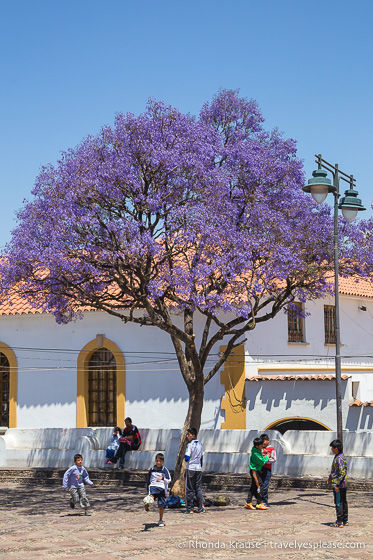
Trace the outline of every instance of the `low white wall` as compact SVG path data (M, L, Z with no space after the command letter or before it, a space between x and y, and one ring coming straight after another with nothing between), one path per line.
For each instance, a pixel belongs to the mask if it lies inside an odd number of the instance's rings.
M5 435L0 437L0 468L28 468L32 467L67 468L72 464L74 453L82 453L86 467L104 467L106 449L113 431L109 428L88 429L8 429ZM277 452L277 461L272 469L275 474L302 476L306 475L326 477L329 473L333 456L330 449L330 442L337 437L334 432L309 431L289 431L282 435L276 431L267 432ZM204 446L204 471L242 473L248 473L248 461L253 439L262 432L253 430L201 430L198 437ZM164 452L166 466L172 470L175 464L181 434L181 430L160 430L140 428L143 442L139 451L130 452L126 457L126 466L137 469L148 469L154 464L156 452ZM349 432L344 434L345 452L349 467L349 476L360 478L370 478L373 467L373 433L353 433Z
M291 452L295 454L312 455L320 455L329 454L331 441L337 438L336 432L320 431L293 431L289 430L282 436L286 441ZM373 432L344 432L343 436L344 454L349 457L373 457Z
M67 468L73 464L73 458L76 453L82 454L85 467L104 468L106 451L112 435L112 428L85 429L8 429L4 436L0 436L0 467L7 468ZM141 450L131 452L126 455L126 465L132 468L141 469L149 469L155 462L155 456L157 452L164 452L171 470L175 464L181 434L180 430L168 430L140 429L142 439Z

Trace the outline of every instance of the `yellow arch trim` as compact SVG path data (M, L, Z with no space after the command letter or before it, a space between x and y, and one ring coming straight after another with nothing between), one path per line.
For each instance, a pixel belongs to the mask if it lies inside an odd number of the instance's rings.
M84 428L88 427L88 413L87 409L88 401L88 366L90 359L94 352L101 348L106 348L113 353L116 361L116 367L117 377L116 381L117 393L116 397L117 405L117 424L124 427L125 411L125 360L122 352L116 344L103 336L100 347L98 344L97 339L93 340L84 346L79 354L77 362L77 415L76 424L77 428Z
M17 428L17 397L18 375L18 369L17 360L14 352L9 346L4 343L0 343L0 352L4 354L7 358L9 362L10 369L9 390L9 428Z
M324 424L312 418L303 417L299 416L293 416L291 417L287 417L277 420L273 422L265 428L264 427L265 432L267 430L275 429L275 426L281 423L282 422L290 420L306 420L311 421L323 427L328 431L332 431L331 429Z

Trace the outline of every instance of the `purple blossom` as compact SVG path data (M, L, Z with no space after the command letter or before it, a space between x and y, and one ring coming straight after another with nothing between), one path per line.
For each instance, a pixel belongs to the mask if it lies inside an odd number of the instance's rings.
M219 329L220 337L237 335L239 324L241 336L254 324L271 318L295 298L302 301L321 297L332 288L325 275L333 269L332 248L332 221L328 205L318 206L301 190L305 180L301 161L296 157L296 141L284 138L277 130L268 132L263 129L264 120L256 103L239 97L238 91L223 91L204 105L198 118L183 114L159 101L150 100L143 115L118 114L114 127L105 126L97 136L89 136L78 146L63 153L57 164L44 166L37 177L32 199L18 213L18 227L14 230L1 271L3 300L15 289L42 311L53 312L58 322L68 322L78 315L80 309L89 306L130 321L157 326L187 344L191 341L186 333L175 326L170 315L171 309L190 314L198 310ZM340 219L341 274L368 275L372 268L372 222L349 224ZM238 316L234 328L223 326L225 312ZM145 310L141 317L133 311L137 309ZM201 368L205 365L200 352Z
M72 321L87 307L104 311L125 321L160 328L171 336L181 371L189 392L189 405L176 467L178 473L182 462L186 428L191 425L199 428L203 404L204 386L224 363L233 349L241 344L256 325L272 318L293 301L320 298L334 288L328 279L333 268L333 222L328 205L317 206L302 190L305 180L301 161L296 157L296 141L284 138L277 130L266 132L263 127L264 120L256 103L240 98L237 91L222 91L203 107L198 118L183 114L159 101L150 100L143 115L119 114L113 127L105 126L97 136L89 136L76 148L64 152L57 164L44 166L37 177L32 199L18 212L18 223L1 264L1 292L3 300L11 299L14 290L40 310L53 313L59 323ZM341 217L339 236L341 274L365 276L372 272L372 222L348 224ZM202 336L197 341L194 332L194 315L197 311L205 320ZM208 356L221 340L227 346L207 369ZM184 316L184 327L175 319L173 310Z

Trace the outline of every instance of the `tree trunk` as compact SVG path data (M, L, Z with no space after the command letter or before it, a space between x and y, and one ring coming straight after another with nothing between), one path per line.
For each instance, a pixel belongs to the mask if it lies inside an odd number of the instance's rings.
M201 418L204 400L204 390L203 375L202 372L200 374L196 374L196 380L188 386L189 396L189 402L188 409L181 436L179 449L176 462L174 474L174 479L172 487L172 494L176 496L185 496L185 464L184 459L187 442L186 438L187 430L193 427L198 431L201 423Z

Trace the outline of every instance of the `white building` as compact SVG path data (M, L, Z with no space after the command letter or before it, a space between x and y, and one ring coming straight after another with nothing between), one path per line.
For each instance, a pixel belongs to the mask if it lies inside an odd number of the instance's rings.
M10 306L0 306L0 334L2 426L16 428L84 428L88 426L122 424L125 416L131 416L137 424L147 428L180 428L183 424L187 407L187 391L179 370L169 336L158 329L126 324L102 312L86 312L83 319L67 325L58 325L52 315L36 313L25 301L17 300ZM245 347L237 348L223 369L206 386L206 395L201 428L207 429L282 429L280 423L290 419L309 419L330 431L336 428L334 365L335 345L333 341L333 298L305 303L305 311L310 314L303 320L294 320L283 312L272 320L258 325L249 335ZM373 430L373 286L369 283L341 279L340 285L344 428L349 431ZM106 404L99 419L97 410L98 384ZM325 341L325 323L332 338Z
M156 328L126 324L102 312L86 312L83 319L67 325L58 325L52 315L35 312L26 302L17 299L12 306L0 306L0 335L2 431L9 427L17 430L56 428L63 430L94 428L124 424L124 418L129 415L141 429L182 429L187 408L187 391L180 373L169 336ZM236 349L224 367L207 385L201 426L203 430L290 431L301 429L336 430L336 412L334 366L335 345L333 341L334 299L330 298L305 303L306 318L301 321L282 311L275 319L260 324L249 334L245 346ZM340 289L344 430L356 432L373 432L373 288L371 283L340 279Z

